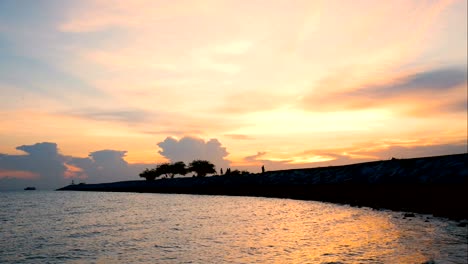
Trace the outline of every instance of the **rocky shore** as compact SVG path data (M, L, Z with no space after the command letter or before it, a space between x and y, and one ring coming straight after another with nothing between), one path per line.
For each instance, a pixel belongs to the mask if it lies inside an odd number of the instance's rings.
M408 159L396 159L363 163L341 166L335 166L315 168L272 171L259 174L252 174L233 176L215 176L200 178L185 178L163 179L152 181L128 181L111 183L70 185L57 190L64 191L142 192L153 193L171 193L256 196L313 200L389 209L419 213L424 213L456 219L468 219L468 205L465 201L468 193L468 154L461 154Z

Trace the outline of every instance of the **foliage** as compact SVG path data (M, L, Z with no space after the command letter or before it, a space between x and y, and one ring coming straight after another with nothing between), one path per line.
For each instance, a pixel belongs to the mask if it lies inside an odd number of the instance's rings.
M163 163L158 165L157 164L156 171L158 175L165 175L167 179L171 174L171 164L169 163Z
M157 175L157 174L155 169L150 169L146 168L143 172L138 175L143 178L144 178L148 181L151 181L156 180L154 179L160 175Z
M194 160L187 167L185 163L181 161L173 163L163 163L158 165L152 169L146 169L141 173L139 175L149 181L155 180L156 178L164 176L167 178L174 178L175 175L185 175L189 172L193 172L196 173L196 177L204 177L208 174L216 173L215 165L208 161L204 160ZM228 167L224 175L233 176L248 175L251 173L245 170L241 171L236 169L232 171Z
M156 166L155 168L151 169L146 169L138 176L145 178L149 181L153 180L164 175L166 178L169 177L173 178L176 174L185 175L187 172L186 166L184 162L178 161L180 162L172 163L163 163Z
M185 175L189 172L195 172L197 177L204 177L208 174L216 173L215 165L208 161L204 160L193 160L189 165L187 169L185 163L181 161L173 163L163 163L158 165L152 169L145 169L139 176L149 181L155 180L157 178L163 176L172 178L176 175Z
M193 172L195 172L197 177L203 177L207 175L207 174L216 173L215 166L215 165L205 160L194 160L189 164L188 171Z
M184 175L187 173L187 169L185 163L181 161L177 162L176 162L172 164L171 165L171 178L173 178L175 174Z

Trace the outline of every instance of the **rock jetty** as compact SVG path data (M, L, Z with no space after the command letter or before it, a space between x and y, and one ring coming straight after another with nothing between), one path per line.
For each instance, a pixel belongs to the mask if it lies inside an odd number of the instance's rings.
M163 179L152 181L129 181L109 183L70 185L57 190L65 191L143 192L148 193L170 193L255 196L313 200L404 211L430 214L457 219L468 219L468 206L465 201L468 190L468 153L461 154L408 159L395 159L339 166L272 171L263 173L232 176L227 175L198 178L185 178Z

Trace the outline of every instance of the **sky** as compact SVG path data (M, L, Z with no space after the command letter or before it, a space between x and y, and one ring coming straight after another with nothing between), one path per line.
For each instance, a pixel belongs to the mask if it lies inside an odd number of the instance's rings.
M218 170L228 168L259 172L262 165L269 170L349 164L365 161L467 153L467 1L397 1L312 1L221 1L93 0L73 1L51 0L29 1L1 0L0 5L0 190L23 188L31 184L43 188L58 188L75 180L89 183L139 179L138 173L159 163L203 159L212 161Z

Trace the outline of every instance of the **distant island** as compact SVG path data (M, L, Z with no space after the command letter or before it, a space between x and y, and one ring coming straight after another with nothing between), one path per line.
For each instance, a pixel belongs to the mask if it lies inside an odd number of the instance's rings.
M59 189L59 191L91 191L116 192L168 193L255 196L312 200L403 211L431 214L456 219L468 219L468 206L465 201L468 190L468 153L461 154L405 159L394 159L339 166L271 171L260 173L245 173L234 175L221 175L206 177L167 178L151 181L128 181L109 183L69 185Z

